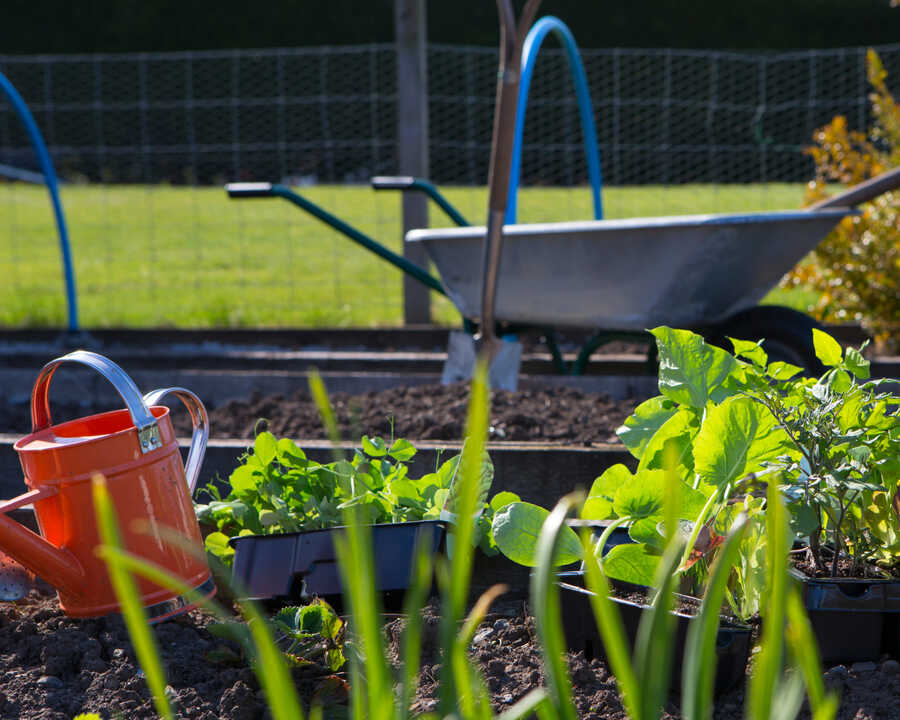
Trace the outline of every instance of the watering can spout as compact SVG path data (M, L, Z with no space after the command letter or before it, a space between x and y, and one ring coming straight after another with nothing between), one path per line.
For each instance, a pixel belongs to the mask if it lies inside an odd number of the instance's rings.
M58 548L41 536L7 516L6 512L38 499L42 491L35 490L10 501L0 504L0 549L26 568L51 584L61 592L77 596L81 594L86 583L86 576L82 566L75 556L66 549Z

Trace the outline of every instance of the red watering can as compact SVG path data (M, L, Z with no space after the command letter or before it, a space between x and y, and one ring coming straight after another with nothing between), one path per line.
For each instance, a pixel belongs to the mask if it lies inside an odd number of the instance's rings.
M169 571L206 596L214 595L215 587L202 551L203 545L191 498L208 438L208 420L204 406L194 394L181 388L167 388L142 396L134 383L117 364L96 353L79 350L49 362L38 375L31 398L32 433L15 443L29 491L13 500L0 501L0 550L56 587L62 609L72 617L96 617L120 610L103 561L93 552L99 543L90 481L97 472L104 475L119 520L124 548ZM47 391L54 373L62 363L86 364L111 382L128 408L52 425ZM168 618L191 607L187 599L148 581L137 578L139 593L152 621ZM194 430L186 469L183 465L167 407L158 404L166 394L175 394L190 409ZM32 503L41 534L36 534L5 515L8 511Z

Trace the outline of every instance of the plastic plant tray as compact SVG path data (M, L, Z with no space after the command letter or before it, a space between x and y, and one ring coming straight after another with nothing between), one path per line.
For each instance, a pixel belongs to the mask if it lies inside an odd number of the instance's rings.
M271 535L256 535L231 538L230 543L235 550L232 577L239 595L250 599L270 601L302 601L314 596L339 597L343 591L333 539L343 528L337 527L329 529ZM417 542L425 542L437 553L443 548L446 524L437 520L425 520L415 522L371 525L377 590L382 592L403 591L408 588L412 572L413 555Z

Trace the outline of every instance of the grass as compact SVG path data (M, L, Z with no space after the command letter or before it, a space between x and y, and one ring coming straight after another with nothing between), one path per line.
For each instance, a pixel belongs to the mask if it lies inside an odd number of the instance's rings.
M83 327L199 327L386 326L402 324L401 272L282 200L229 200L221 188L179 188L168 186L68 186L62 192L75 266L80 322ZM48 327L65 325L66 310L58 243L47 194L43 188L10 183L0 185L0 327ZM802 204L803 184L722 185L614 187L603 190L607 218L797 208ZM365 186L319 186L301 189L302 194L397 252L402 252L399 198L393 193L376 193ZM520 192L520 222L586 219L594 215L587 189L529 188ZM485 188L446 188L446 196L473 223L483 224L486 205ZM450 301L432 293L432 316L436 322L454 325L461 321ZM804 291L778 294L775 300L803 309L816 297ZM432 205L431 220L433 226L449 224L441 212Z

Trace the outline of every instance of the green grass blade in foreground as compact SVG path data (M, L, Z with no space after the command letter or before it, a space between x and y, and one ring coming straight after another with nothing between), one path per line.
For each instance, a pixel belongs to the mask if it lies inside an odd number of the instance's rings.
M429 543L419 541L415 549L412 579L404 600L403 608L407 623L402 639L402 664L401 685L399 693L399 717L404 720L409 716L409 709L415 694L421 659L422 611L430 588L432 576L431 547Z
M332 445L332 452L335 460L339 461L345 459L340 448L341 439L334 413L323 381L317 370L313 369L309 371L308 383L311 394L324 425L327 436Z
M608 664L615 677L623 704L631 720L643 720L641 709L641 690L637 676L631 662L631 653L621 616L614 604L609 597L609 583L602 569L599 559L593 551L591 533L585 529L580 533L584 550L584 566L587 589L591 591L591 605L596 624L601 636Z
M684 652L682 676L682 701L681 710L684 720L707 720L712 716L714 683L716 668L715 650L717 633L719 626L719 614L724 598L726 587L733 567L737 561L741 543L747 524L747 517L741 514L731 527L722 546L719 550L701 605L699 615L690 622Z
M795 720L803 705L804 695L804 684L802 675L794 671L783 676L777 688L773 688L769 720Z
M457 635L457 624L462 620L469 592L474 549L472 544L473 526L471 519L475 512L479 493L481 462L486 442L489 407L486 364L480 360L476 365L471 385L465 440L460 461L459 470L456 516L461 519L452 529L455 533L453 557L450 561L450 571L442 590L443 609L440 635L442 648L446 654L442 663L439 714L446 715L456 712L459 703L470 703L471 695L462 694L470 691L465 642Z
M123 617L134 647L137 658L143 670L158 714L167 720L171 720L175 717L165 692L166 679L154 638L135 583L129 571L120 564L111 559L104 558L113 588L121 607ZM100 539L108 546L121 549L122 543L115 510L104 478L97 474L92 481L92 493Z
M634 663L641 692L642 718L658 718L669 691L674 647L673 641L677 620L673 612L673 593L682 551L681 543L676 540L668 545L660 562L654 584L656 595L650 608L643 611L636 635L634 653Z
M273 720L302 720L303 712L287 666L269 631L264 617L252 602L240 602L240 608L251 630L256 658L252 666L263 690ZM216 616L220 621L227 622L232 620L216 603L200 593L166 570L118 547L103 545L98 550L98 554L108 562L113 562L125 570L186 597L192 603Z
M572 688L565 661L565 648L561 620L559 589L556 582L554 558L561 531L565 527L565 520L574 502L572 495L561 499L544 523L539 537L536 553L536 568L532 573L530 595L543 656L545 671L551 687L551 697L559 716L565 720L576 720L576 713L572 698Z
M359 683L363 674L365 678L365 709L363 716L372 719L393 717L395 700L391 685L391 672L386 659L381 628L381 610L379 597L376 591L371 527L363 522L362 514L357 506L351 506L344 511L345 532L336 534L334 540L345 597L351 613L351 630L365 660L365 668L356 667L355 678ZM353 697L356 704L363 698L355 693ZM353 713L358 714L360 709L354 705Z
M780 682L784 653L784 635L786 611L788 532L786 513L777 485L773 481L768 487L766 513L767 548L768 602L763 619L762 639L754 671L749 681L746 716L749 720L769 720L773 705L773 692Z
M794 586L788 589L786 615L787 623L786 641L792 662L801 672L805 681L813 720L833 720L837 713L839 702L839 695L833 690L826 693L822 672L822 663L815 637L798 591Z

